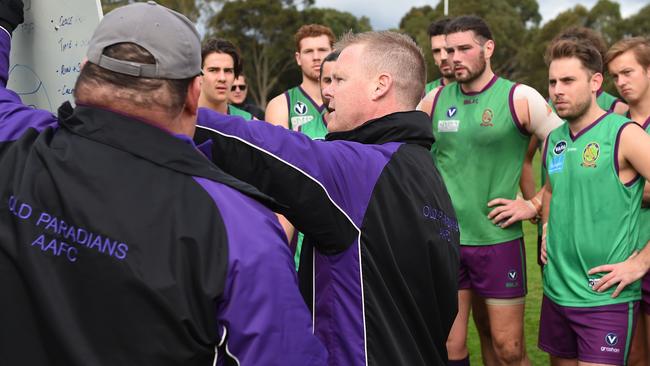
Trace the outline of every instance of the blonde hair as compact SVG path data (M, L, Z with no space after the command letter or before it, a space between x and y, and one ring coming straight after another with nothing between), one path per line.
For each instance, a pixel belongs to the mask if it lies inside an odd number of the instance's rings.
M363 61L368 73L388 72L392 77L397 96L408 108L415 108L421 99L426 78L426 66L422 51L411 38L406 35L389 31L367 32L355 34L350 32L344 35L340 41L336 43L335 48L340 50L356 44L363 45Z
M608 65L611 61L627 51L632 50L635 56L636 61L644 68L650 67L650 39L645 37L634 37L623 39L615 43L607 52L605 56L605 64Z

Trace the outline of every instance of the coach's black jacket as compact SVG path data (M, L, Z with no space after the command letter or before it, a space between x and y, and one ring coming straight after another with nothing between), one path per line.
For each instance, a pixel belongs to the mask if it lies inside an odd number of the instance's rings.
M206 110L200 110L196 140L217 165L229 173L253 185L289 207L283 212L305 236L300 276L303 295L312 308L316 333L329 351L329 365L417 365L447 365L445 341L457 311L457 273L459 257L459 233L450 199L429 152L433 139L429 118L422 112L395 113L369 122L352 131L328 134L327 141L313 141L306 136L261 122L247 121Z

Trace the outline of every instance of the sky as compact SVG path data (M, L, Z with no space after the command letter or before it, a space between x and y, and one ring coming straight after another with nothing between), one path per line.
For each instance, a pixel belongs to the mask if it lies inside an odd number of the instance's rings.
M370 1L338 0L316 0L315 6L323 8L334 8L341 11L347 11L358 17L362 16L366 16L370 19L373 30L383 30L393 28L397 28L400 20L412 7L417 6L429 5L433 7L437 6L438 0L374 0ZM598 0L538 0L540 7L540 13L543 19L542 23L552 19L561 12L580 4L590 9ZM621 5L621 13L624 18L634 14L644 6L650 3L650 0L617 0ZM461 0L448 0L450 4L454 1L463 1Z

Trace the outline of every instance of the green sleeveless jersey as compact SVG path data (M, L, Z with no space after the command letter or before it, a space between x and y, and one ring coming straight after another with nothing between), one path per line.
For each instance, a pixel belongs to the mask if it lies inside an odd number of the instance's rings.
M322 113L325 106L317 106L313 99L307 95L301 87L297 86L286 91L285 93L289 110L289 128L295 131L299 131L313 139L323 139L327 133L327 129L322 119Z
M591 307L640 300L640 281L628 285L617 298L611 299L615 286L602 293L594 292L590 286L604 274L586 275L590 268L625 261L638 247L638 225L640 205L644 183L644 179L637 179L627 184L621 182L618 175L617 141L621 128L630 121L623 116L607 113L575 136L570 133L568 122L552 131L547 140L544 153L544 167L549 176L552 193L547 230L547 246L548 264L544 267L543 282L544 294L559 305L575 307Z
M621 100L610 94L601 90L597 94L597 103L600 108L606 111L613 112L615 105L619 102L621 102ZM541 185L543 186L545 183L545 174L544 167L539 167L542 171L541 176ZM541 236L542 234L542 226L541 222L538 226L538 235ZM553 104L549 98L548 102L554 112L557 113L557 112ZM650 235L650 224L648 230L648 234ZM648 237L650 240L650 236Z
M444 79L442 78L440 78L426 84L425 87L425 95L427 94L434 89L440 86L444 86Z
M601 90L599 90L597 94L597 104L604 110L609 112L613 112L615 106L619 101L620 103L620 99L608 93Z
M640 211L639 220L639 245L638 250L642 249L650 240L650 208L645 207L641 207ZM646 132L650 133L650 117L648 117L642 126L646 131ZM628 117L629 119L629 112Z
M522 165L529 141L529 136L516 119L512 97L516 85L512 82L495 76L492 80L481 92L469 94L463 93L458 83L452 83L444 87L437 95L433 105L432 116L434 136L436 140L432 148L432 153L452 200L460 227L460 240L462 245L489 245L513 240L523 236L520 222L503 229L492 223L487 217L492 208L488 208L487 204L491 199L500 198L515 199L518 191Z
M233 115L240 116L247 120L252 120L253 118L252 114L248 112L229 104L228 107L228 113L229 115Z

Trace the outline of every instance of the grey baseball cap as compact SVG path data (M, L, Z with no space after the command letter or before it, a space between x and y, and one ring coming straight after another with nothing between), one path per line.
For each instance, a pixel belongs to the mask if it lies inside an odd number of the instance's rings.
M102 19L89 42L87 54L88 61L101 67L112 71L137 77L168 79L184 79L196 76L201 73L201 52L200 37L194 25L183 15L158 4L153 1L149 1L145 3L136 3L118 8L110 12ZM112 58L102 54L105 48L119 43L133 43L144 48L154 56L156 64L144 64Z

